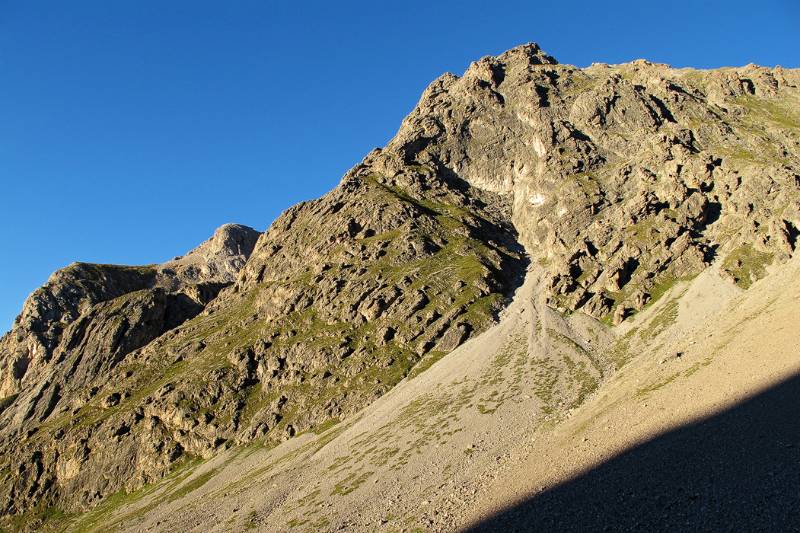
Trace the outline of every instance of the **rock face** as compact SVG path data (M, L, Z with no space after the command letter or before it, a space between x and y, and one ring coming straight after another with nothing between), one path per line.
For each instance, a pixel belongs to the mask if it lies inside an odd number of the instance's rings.
M231 284L251 253L260 232L244 226L226 225L218 229L212 238L182 258L159 265L136 267L75 263L53 274L46 284L28 298L11 331L0 340L0 395L4 398L0 415L0 431L5 456L22 439L37 433L42 425L54 420L64 420L98 394L98 385L118 378L116 367L135 351L199 313L225 287ZM42 457L34 451L29 461L19 456L5 464L18 468L21 478L27 478L31 468L36 468ZM113 407L125 398L112 394L99 400L105 408ZM65 433L63 426L50 438ZM69 472L80 463L70 463Z
M196 315L223 287L233 282L252 251L259 233L245 226L229 224L219 228L211 238L185 256L160 265L137 267L75 263L53 274L45 285L34 292L26 301L13 329L0 340L0 397L7 397L20 391L26 383L40 382L47 379L45 374L61 363L67 351L83 352L96 341L102 343L119 357L146 344L165 331ZM100 324L109 320L104 331L99 331Z
M354 413L399 382L422 357L435 358L488 326L523 275L527 262L510 220L509 200L417 165L390 179L366 167L357 167L326 197L288 209L245 253L253 251L233 284L219 292L232 268L245 263L229 259L238 246L215 246L229 240L215 238L186 256L156 267L146 267L146 288L82 309L64 331L89 331L88 342L62 333L58 341L73 350L46 360L53 370L32 381L17 377L19 393L0 416L0 445L10 453L2 460L14 471L1 486L12 513L54 505L72 512L85 509L116 490L132 490L165 474L178 460L208 455L227 443L244 443L260 437L275 443L335 418ZM114 329L117 321L135 319L143 328ZM18 326L8 338L26 340L30 334ZM117 339L127 339L124 349L117 347Z
M0 448L0 487L6 514L35 513L52 506L71 512L82 511L118 490L132 490L159 478L182 459L213 454L220 446L261 439L273 443L356 412L397 383L422 359L432 360L486 329L529 267L540 269L551 306L565 312L580 311L615 325L657 298L676 279L696 275L714 261L743 289L766 273L767 264L786 260L794 251L800 223L800 72L755 66L702 72L639 61L615 66L599 64L583 69L560 64L532 44L474 62L462 77L446 74L432 83L389 145L373 151L325 197L289 208L262 236L242 226L225 226L195 251L162 265L138 267L75 264L59 272L29 298L12 331L0 340Z
M172 288L202 283L228 284L234 282L238 274L245 264L257 242L260 233L246 226L235 224L225 224L216 230L212 237L182 257L177 257L161 265L158 270L158 285Z
M615 66L596 64L584 70L558 64L533 44L473 63L462 78L445 74L431 85L384 152L371 156L377 163L399 154L401 159L431 166L441 172L457 175L473 185L513 197L513 221L529 254L549 271L551 302L560 309L584 311L596 317L619 321L645 304L677 278L695 275L717 257L735 256L722 267L746 285L772 260L783 261L794 251L800 217L798 206L798 142L798 71L751 66L713 71L679 70L643 61Z

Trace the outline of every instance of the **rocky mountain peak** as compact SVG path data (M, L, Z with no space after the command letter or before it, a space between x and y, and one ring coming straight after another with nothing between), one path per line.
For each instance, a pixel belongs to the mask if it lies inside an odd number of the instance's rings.
M236 224L224 224L218 228L210 238L183 256L177 257L158 266L159 283L166 286L174 287L178 284L190 281L199 281L221 283L229 283L233 282L252 252L261 233L247 226Z
M750 66L706 71L678 69L641 60L621 65L595 64L585 69L532 59L546 56L536 45L528 45L473 63L462 77L445 76L432 84L386 148L370 156L368 165L388 175L399 173L402 164L422 165L436 170L430 175L463 181L477 188L513 197L513 219L521 240L536 261L546 266L551 279L551 304L563 310L582 310L598 318L617 322L643 308L654 294L678 278L696 275L713 261L730 253L743 255L744 277L756 276L747 265L776 260L783 262L794 249L800 215L797 190L797 71ZM766 193L781 205L778 211L756 200ZM748 204L752 219L742 219L742 206Z
M197 247L189 252L183 257L198 256L208 259L221 256L227 257L240 256L247 258L252 251L258 238L261 233L250 227L243 225L231 223L226 223L215 230L212 236Z
M370 152L328 195L287 209L263 235L245 226L226 225L193 251L160 265L133 267L74 264L33 294L14 330L0 341L0 426L1 472L11 472L0 485L8 513L21 513L43 503L72 511L85 510L119 489L133 490L164 475L183 457L211 456L222 447L261 439L270 445L355 413L399 383L491 326L527 272L547 314L560 322L573 315L604 335L657 300L679 281L691 279L713 264L742 290L794 254L800 234L800 72L758 67L701 71L643 62L582 68L560 64L532 43L472 63L463 76L445 75L432 82L388 146ZM573 369L583 367L590 382L609 372L576 349L558 373L572 391L581 390Z
M558 64L557 59L548 54L535 42L529 42L510 49L495 57L497 61L504 64L524 64L531 65L554 64Z

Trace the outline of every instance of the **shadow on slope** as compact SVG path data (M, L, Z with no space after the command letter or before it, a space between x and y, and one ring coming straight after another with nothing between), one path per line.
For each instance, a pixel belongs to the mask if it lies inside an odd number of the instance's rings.
M580 476L536 495L468 529L472 532L497 531L800 531L800 376L795 376L716 415L666 433L633 448Z

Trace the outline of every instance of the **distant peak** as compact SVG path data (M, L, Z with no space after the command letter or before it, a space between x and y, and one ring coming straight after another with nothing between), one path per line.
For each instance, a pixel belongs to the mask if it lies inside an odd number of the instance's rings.
M215 258L220 259L237 256L249 257L261 233L253 228L240 224L226 223L216 229L211 237L184 255L176 257L164 264L169 265L176 263L208 262Z
M212 237L205 243L201 244L195 251L202 249L206 253L221 253L225 255L235 255L240 254L248 257L254 246L256 241L261 233L250 227L244 225L231 223L226 223L216 229Z
M214 233L215 236L228 236L232 237L243 236L256 236L261 233L249 226L233 223L226 223L216 229Z
M464 74L467 78L474 77L491 83L497 87L503 82L507 70L518 68L526 69L532 66L541 65L553 65L558 64L557 60L543 51L537 43L525 43L496 56L486 56L472 63ZM444 84L448 81L440 78Z

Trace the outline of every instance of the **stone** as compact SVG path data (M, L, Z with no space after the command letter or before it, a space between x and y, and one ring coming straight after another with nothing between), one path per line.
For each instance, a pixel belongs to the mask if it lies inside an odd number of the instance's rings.
M463 342L469 335L469 327L465 324L459 324L448 329L442 336L434 348L444 352L450 352Z

